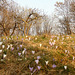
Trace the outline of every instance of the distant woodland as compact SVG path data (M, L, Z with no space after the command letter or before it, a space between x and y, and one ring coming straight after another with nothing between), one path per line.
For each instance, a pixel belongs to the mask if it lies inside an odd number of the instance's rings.
M71 34L75 34L75 0L64 0L64 2L56 2L55 4L56 8L55 9L55 13L51 15L50 16L38 9L34 8L35 9L29 8L28 9L20 6L12 0L0 0L0 36L4 36L5 34L5 36L20 35L24 36L25 35L36 35L49 34L47 35L54 34L58 34L63 35L61 34L66 34L70 35Z

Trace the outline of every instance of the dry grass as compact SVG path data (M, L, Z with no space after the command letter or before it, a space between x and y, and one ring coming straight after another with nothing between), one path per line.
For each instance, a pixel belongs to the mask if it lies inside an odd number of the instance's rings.
M33 36L27 36L29 37L22 36L18 36L18 39L17 36L7 37L7 39L4 35L4 37L1 37L1 42L3 42L1 46L0 44L0 50L2 50L2 52L0 54L0 75L32 75L30 74L35 75L75 75L75 36L74 34L72 35L66 35L58 36L60 35L54 36L56 35L52 35L48 36L50 35ZM9 45L12 44L12 48L11 46L9 49L7 49L8 45ZM26 49L26 50L23 55L22 53L24 50L25 47ZM38 64L34 61L37 60L38 59L38 60L39 60ZM31 67L33 67L32 71L28 68ZM3 56L5 53L6 55L6 56L4 59ZM56 66L54 67L53 68L53 63ZM3 45L6 47L2 48L2 46ZM37 57L37 56L41 56L40 57L39 59ZM41 67L39 70L38 66ZM66 65L67 69L64 68ZM20 53L21 53L21 55L17 54ZM42 44L42 46L39 45ZM30 41L29 39L30 37ZM47 62L49 63L46 63Z

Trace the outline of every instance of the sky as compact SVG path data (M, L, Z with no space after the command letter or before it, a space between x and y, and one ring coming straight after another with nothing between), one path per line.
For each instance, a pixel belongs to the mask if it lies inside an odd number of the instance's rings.
M46 13L48 15L52 14L54 10L55 6L53 5L58 1L59 2L63 2L65 0L13 0L16 2L21 6L25 7L26 8L34 8L38 9L42 11L44 11L44 13Z

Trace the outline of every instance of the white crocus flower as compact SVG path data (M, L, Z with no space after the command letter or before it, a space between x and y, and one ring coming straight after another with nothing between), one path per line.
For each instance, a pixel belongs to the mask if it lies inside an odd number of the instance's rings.
M49 42L50 45L53 43Z
M3 57L4 58L8 55L4 54Z
M23 60L19 58L18 60L21 61Z
M52 42L53 45L55 45L55 42Z
M5 40L4 38L3 41Z
M2 53L2 50L0 50L0 53Z
M62 44L64 43L62 42L61 42Z
M40 48L42 45L43 44L40 44Z
M37 38L34 39L37 40Z
M11 45L8 45L8 49L10 46Z
M70 39L72 38L71 36Z
M65 71L67 68L67 66L64 66Z
M1 46L3 42L0 42L0 44Z
M64 39L65 38L62 38L62 42Z
M10 44L10 48L11 47L14 45Z
M25 52L25 50L23 50L22 53L23 55Z
M29 39L30 40L31 40L30 36Z
M29 39L24 39L27 40Z
M0 60L3 61L3 59Z
M58 47L59 46L56 46L56 50Z
M27 58L24 59L27 60Z
M7 49L9 49L10 45L8 45Z
M48 65L49 61L45 61L46 65Z
M56 40L53 41L56 42Z
M53 40L51 39L50 39L51 41Z
M26 37L28 37L27 35Z
M68 39L69 39L69 37L65 37Z
M59 40L59 37L57 37L57 40Z
M65 54L66 53L69 51L65 50Z
M74 55L73 57L73 61L75 59Z
M5 45L2 45L2 48L5 48Z
M32 51L32 54L35 54L35 51Z

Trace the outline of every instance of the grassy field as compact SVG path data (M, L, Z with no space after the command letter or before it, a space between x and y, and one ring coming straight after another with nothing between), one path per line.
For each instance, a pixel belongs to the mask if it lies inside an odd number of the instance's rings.
M75 36L74 34L72 35L48 35L32 36L19 36L5 37L5 36L0 38L0 75L75 75Z

